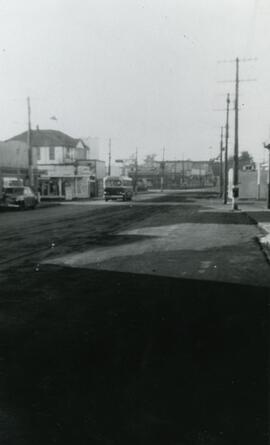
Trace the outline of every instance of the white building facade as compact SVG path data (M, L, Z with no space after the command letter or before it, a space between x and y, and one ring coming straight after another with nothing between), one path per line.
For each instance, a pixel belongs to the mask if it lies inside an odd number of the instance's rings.
M96 173L93 172L92 162L90 158L90 148L80 139L73 138L62 132L55 130L41 130L38 128L31 131L31 146L32 158L36 160L36 166L38 173L38 190L42 199L46 200L54 199L67 200L87 198L94 196L96 192L91 184L92 180L96 181ZM27 142L27 131L10 139L10 141L14 141Z

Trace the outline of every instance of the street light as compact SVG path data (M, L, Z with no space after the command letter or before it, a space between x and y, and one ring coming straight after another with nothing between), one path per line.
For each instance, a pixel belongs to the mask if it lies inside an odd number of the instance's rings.
M270 143L264 143L264 147L268 150L268 167L267 184L267 208L270 209Z

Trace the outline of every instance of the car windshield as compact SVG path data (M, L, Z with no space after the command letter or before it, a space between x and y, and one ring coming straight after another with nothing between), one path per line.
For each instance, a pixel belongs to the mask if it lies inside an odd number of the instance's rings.
M24 187L24 195L32 196L33 195L33 191L29 188L31 187Z

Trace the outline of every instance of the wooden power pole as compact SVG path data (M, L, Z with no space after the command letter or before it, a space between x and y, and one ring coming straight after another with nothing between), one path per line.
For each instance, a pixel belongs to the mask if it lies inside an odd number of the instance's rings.
M31 98L27 97L27 101L28 119L28 128L27 135L28 155L28 173L30 186L34 187L33 167L32 145L31 134L31 108L30 99Z
M163 152L161 166L161 192L165 191L164 190L164 184L165 168L165 147L163 147Z
M112 175L111 174L111 138L109 138L109 152L108 161L109 159L108 166L108 176Z
M230 62L236 63L236 76L234 81L235 85L235 104L234 108L235 112L235 121L234 144L233 169L233 174L232 197L232 210L238 210L239 186L239 117L239 82L248 81L254 81L257 79L243 79L239 80L239 62L248 62L258 60L255 58L251 58L239 59L238 57L234 60L227 60L219 61L219 63L232 63ZM228 202L227 201L227 196L225 191L224 196L224 203ZM232 82L230 81L221 81L221 83L228 82Z
M239 179L238 181L239 173L238 171L239 167L238 159L239 153L239 117L238 119L239 111L239 104L238 106L239 100L239 60L240 59L236 58L236 69L235 92L235 124L234 147L233 170L233 176L232 199L232 210L238 210L238 202L237 202L239 195Z
M138 149L136 146L135 159L135 172L134 189L135 195L137 194L137 190L138 176Z
M223 149L224 151L223 142L223 126L221 126L221 130L220 147L220 197L222 197L223 193Z
M224 166L224 204L227 204L228 194L228 149L229 129L229 115L230 99L230 95L228 92L227 96L227 100L226 117L225 136L225 147Z

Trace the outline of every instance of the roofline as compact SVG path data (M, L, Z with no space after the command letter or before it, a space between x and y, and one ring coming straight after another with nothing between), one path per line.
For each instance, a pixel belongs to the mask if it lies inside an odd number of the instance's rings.
M81 142L84 148L90 148L83 140L80 136L80 138L75 138L67 134L60 130L50 129L31 129L31 133L35 135L39 133L42 134L49 132L56 134L60 134L67 138L73 140L77 145L79 141L80 142ZM20 138L27 136L28 131L26 130L14 136L3 141L4 142L19 142L26 143L28 142L21 139ZM32 144L33 147L41 147L45 145L36 144ZM69 144L61 145L75 148L74 146Z

